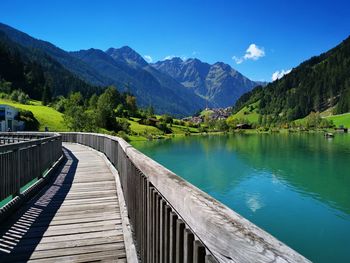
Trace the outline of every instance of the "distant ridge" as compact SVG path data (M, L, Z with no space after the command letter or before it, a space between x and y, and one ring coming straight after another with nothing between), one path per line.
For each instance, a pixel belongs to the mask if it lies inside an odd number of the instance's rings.
M190 115L202 108L206 106L206 100L198 96L186 88L169 76L153 68L136 52L129 47L123 47L118 49L114 48L110 48L105 52L95 49L83 50L69 53L73 56L80 59L91 66L101 75L113 81L118 87L124 91L129 91L137 97L138 104L144 107L152 105L159 113L168 113L183 116Z
M169 75L186 87L194 91L199 96L207 99L214 107L225 107L232 106L237 99L244 93L249 91L254 87L261 84L250 80L237 71L232 68L229 65L222 62L218 62L212 65L201 61L195 58L188 59L184 61L180 58L176 57L168 60L159 61L151 65L160 71Z
M131 48L127 46L119 48L110 48L105 51L94 49L82 50L74 52L67 52L48 42L36 39L22 32L7 25L0 23L0 29L12 41L30 50L37 50L56 61L75 76L94 86L100 86L115 85L119 91L129 91L136 96L138 105L142 107L153 106L157 113L168 113L178 116L188 116L206 107L223 107L230 106L244 93L252 89L257 83L248 79L228 65L221 62L210 65L197 59L191 59L184 61L178 58L158 62L154 64L148 64L141 55Z

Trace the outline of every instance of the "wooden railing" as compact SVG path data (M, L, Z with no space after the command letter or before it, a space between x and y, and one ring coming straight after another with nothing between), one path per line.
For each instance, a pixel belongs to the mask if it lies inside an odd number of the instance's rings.
M141 261L149 263L210 262L310 262L299 254L227 207L132 147L121 138L99 134L77 133L62 133L62 141L83 144L104 153L118 171L131 224L138 254Z
M15 136L17 137L15 137L1 136L0 134L0 145L4 145L7 144L20 142L29 140L31 139L28 139Z
M36 178L42 177L45 171L51 167L62 155L62 148L61 135L54 133L0 133L1 140L8 142L4 145L0 145L0 201L12 195L14 197L20 195L20 189Z

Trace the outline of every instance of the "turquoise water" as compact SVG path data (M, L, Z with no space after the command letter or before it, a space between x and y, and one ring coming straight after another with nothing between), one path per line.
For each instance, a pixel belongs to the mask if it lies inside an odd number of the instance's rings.
M265 134L261 135L195 136L178 139L134 143L135 147L250 220L314 262L350 262L350 134L336 134L335 139L325 139L322 134Z

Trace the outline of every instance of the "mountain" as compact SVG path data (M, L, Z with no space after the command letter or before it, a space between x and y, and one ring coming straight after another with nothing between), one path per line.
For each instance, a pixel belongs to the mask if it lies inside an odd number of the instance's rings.
M130 66L139 67L144 67L148 65L148 63L143 59L141 55L140 55L135 51L129 47L127 46L123 46L125 47L117 48L110 48L105 52L116 61L123 63L129 64Z
M60 67L59 72L65 69L64 73L86 82L91 86L100 86L115 85L119 91L129 91L136 96L138 105L142 107L153 106L157 113L168 113L178 116L191 115L197 111L206 107L224 107L232 105L241 94L252 89L257 84L248 79L228 65L220 62L210 65L197 59L182 60L177 58L171 60L162 61L152 65L148 64L138 53L129 47L111 48L106 51L96 49L82 50L75 52L67 52L46 41L39 40L9 26L0 23L0 28L12 42L26 49L28 54L36 53L34 61L39 61L41 56L47 60L44 64L48 65L55 64L56 69ZM61 88L55 85L54 94L65 94L71 90L66 84Z
M206 103L205 99L199 97L166 74L163 73L150 66L138 53L129 47L126 46L121 48L109 48L106 52L96 49L82 50L75 52L70 52L71 55L89 65L102 76L112 80L115 85L124 91L129 91L137 97L138 104L142 107L146 107L152 105L158 113L169 113L181 116L191 115L200 109L205 107Z
M244 107L253 103L258 102L258 111L263 115L268 116L276 121L289 121L305 117L311 112L321 112L334 106L334 113L339 114L350 111L350 36L334 48L318 56L313 57L302 63L282 78L269 84L265 88L258 87L245 94L236 102L235 109L237 112Z
M66 95L72 91L79 91L84 95L88 96L94 93L98 93L101 89L86 83L77 77L48 55L40 50L31 48L30 49L12 41L5 33L0 30L0 82L5 81L11 83L11 90L7 90L7 92L16 89L21 89L32 98L35 99L41 100L44 92L49 92L45 95L50 96Z
M32 37L27 34L22 32L7 25L0 23L0 30L4 32L11 40L25 47L40 50L48 55L54 59L74 74L78 76L93 85L97 85L101 86L108 85L109 81L104 78L95 71L87 64L69 55L69 53L57 47L49 42L36 39Z
M194 91L199 96L206 99L216 107L226 107L230 106L243 94L249 91L253 88L258 85L256 82L250 80L237 71L232 68L227 64L220 62L211 65L207 63L203 62L196 58L183 61L181 58L176 57L168 60L159 61L156 63L152 64L153 67L162 72L167 74L186 87Z
M106 86L107 85L114 85L121 91L130 91L137 97L137 101L140 106L145 107L151 105L154 107L157 113L168 113L180 116L190 115L199 109L205 107L206 101L190 92L180 84L168 76L152 68L148 64L142 57L129 47L125 47L118 49L110 49L106 52L95 49L86 50L75 52L67 52L48 42L36 39L22 32L7 25L0 23L0 30L4 32L8 38L15 43L35 52L40 52L55 61L76 76L92 85Z

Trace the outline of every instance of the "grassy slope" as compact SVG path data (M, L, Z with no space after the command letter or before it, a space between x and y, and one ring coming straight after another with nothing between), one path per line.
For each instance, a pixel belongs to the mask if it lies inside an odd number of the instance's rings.
M332 120L334 124L338 127L341 125L343 125L348 128L350 128L350 113L345 113L347 114L335 115L326 117L327 119Z
M139 135L131 135L129 136L130 140L134 141L141 140L146 140L146 134L150 134L154 135L159 136L163 135L163 132L157 128L153 126L144 125L140 124L136 121L140 120L137 118L130 118L132 119L127 121L130 123L130 127L131 131ZM179 136L185 135L186 132L189 131L192 133L199 133L198 128L189 127L185 126L177 125L173 124L172 127L170 127L173 132L171 136L175 135L176 136L181 135ZM158 118L161 116L155 116Z
M1 99L0 100L0 104L5 104L20 109L28 110L32 112L37 120L39 121L40 125L40 130L43 131L47 125L50 131L66 131L68 130L64 123L63 122L63 114L50 107L41 105L41 102L37 101L30 101L30 105L19 104L19 103L7 100Z
M333 121L333 122L338 128L340 125L344 125L346 127L350 128L350 113L343 114L339 115L331 115L333 110L333 108L331 108L321 113L321 116L328 119ZM253 122L257 123L259 115L256 111L256 109L255 109L251 112L250 113L248 108L250 105L243 108L238 112L232 116L232 118L239 119L247 119L248 121L253 123ZM307 117L304 118L295 120L296 125L297 124L305 124L306 120ZM257 107L258 102L251 104L255 107ZM249 114L244 114L244 112L246 112Z
M200 116L205 116L209 115L209 116L214 112L211 110L203 110L200 114Z
M257 107L259 102L256 102L252 104L243 108L238 112L232 116L232 118L237 119L245 119L252 123L257 123L258 121L259 115L257 112ZM252 105L255 109L251 112L250 112L248 108Z
M324 118L329 119L327 120L332 120L335 126L338 127L341 125L346 126L344 127L350 128L350 113L348 113L337 115L331 115L331 110L327 110L325 111L320 113L320 115ZM306 121L306 120L308 116L305 117L300 119L295 120L295 123L299 125L305 125Z
M158 128L151 126L140 124L136 121L139 119L135 118L132 118L132 120L128 120L130 124L130 128L133 132L141 134L147 133L158 134L162 134L162 130L161 132Z
M43 131L47 125L50 131L69 131L63 121L63 114L50 107L46 106L42 106L40 101L31 100L29 105L22 104L12 101L8 100L0 99L0 104L5 104L20 109L28 110L32 112L40 124L40 130ZM137 118L133 118L130 120L128 120L130 124L130 130L139 135L133 135L129 136L131 140L146 140L146 134L159 135L163 135L162 131L155 127L146 125L139 124ZM184 135L187 130L191 132L197 133L199 129L193 128L189 128L185 126L173 125L172 129L174 134L179 135ZM158 118L161 116L157 116Z

